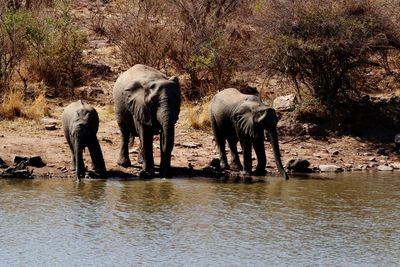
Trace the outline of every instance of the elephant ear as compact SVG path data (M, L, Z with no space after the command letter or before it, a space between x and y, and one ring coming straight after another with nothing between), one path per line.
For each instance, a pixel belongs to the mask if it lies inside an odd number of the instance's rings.
M129 109L133 116L139 120L139 122L143 124L148 126L152 126L151 113L150 107L146 101L146 99L149 93L147 89L142 88L143 86L141 82L137 81L132 86L129 90L129 91L133 91L130 97L129 98Z
M274 109L272 108L266 107L262 107L257 110L256 110L254 115L256 123L257 124L261 125L264 129L268 129L275 128L278 121L278 118Z
M255 137L255 129L254 118L253 113L252 113L250 108L245 106L239 106L236 110L233 115L233 120L240 131L244 133L244 134L253 138Z

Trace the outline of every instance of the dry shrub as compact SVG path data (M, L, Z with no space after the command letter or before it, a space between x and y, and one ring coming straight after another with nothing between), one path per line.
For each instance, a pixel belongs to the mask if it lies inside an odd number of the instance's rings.
M92 4L93 8L93 9L90 15L90 27L92 31L98 34L103 35L106 33L105 22L105 18L106 20L104 9L100 0L95 0L95 3Z
M39 9L47 7L52 6L54 1L52 0L25 0L25 8L28 9Z
M365 87L365 80L374 69L385 69L387 58L391 55L390 51L400 48L400 37L398 28L382 11L383 7L378 7L370 1L346 1L333 3L328 1L278 1L270 0L259 6L259 15L256 26L260 33L256 52L251 63L263 70L267 70L269 74L282 74L292 79L295 83L299 97L301 94L300 90L305 89L322 104L332 106L340 99L355 96Z
M186 98L190 100L199 99L211 93L214 93L222 88L226 87L230 82L242 61L242 50L248 40L248 36L244 35L238 18L245 8L247 3L246 1L229 0L230 1L220 0L216 1L200 0L191 0L187 1L171 0L172 16L169 17L176 31L176 41L171 52L171 62L176 70L189 74L191 85L183 91Z
M16 117L20 117L28 119L37 120L44 116L50 116L50 109L48 108L45 96L42 93L33 100L24 100L24 93L20 90L10 90L6 95L5 93L4 99L0 105L0 118L7 119L13 119Z
M175 37L170 27L165 22L164 15L168 2L153 0L149 1L133 0L122 0L116 3L116 8L115 13L119 15L110 23L108 33L111 40L113 40L120 49L122 58L127 65L131 66L138 63L148 65L158 69L164 68L168 60L167 56L171 48L172 41Z
M209 1L205 0L192 0L186 1L172 0L168 1L154 0L149 1L131 0L121 0L116 11L118 16L109 28L109 34L111 38L119 47L124 61L129 65L140 63L148 65L158 69L177 72L182 75L188 75L189 81L182 88L182 93L185 99L196 100L227 86L242 62L242 49L248 40L247 35L243 34L242 27L237 18L241 7L245 6L246 1L228 0Z

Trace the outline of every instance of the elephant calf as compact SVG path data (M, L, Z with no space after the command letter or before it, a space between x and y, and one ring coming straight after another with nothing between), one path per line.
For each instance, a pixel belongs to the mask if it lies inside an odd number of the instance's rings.
M286 179L289 178L282 165L276 128L278 120L274 109L267 106L263 103L259 97L240 93L237 89L232 88L228 88L216 94L211 101L209 108L209 116L213 133L217 146L220 155L221 167L225 169L229 169L225 149L225 141L228 141L232 157L232 164L237 168L241 169L248 174L252 174L252 145L256 153L258 162L254 175L265 175L266 160L266 156L264 148L264 130L267 130L272 147L277 167L282 176ZM238 154L237 145L239 140L243 151L243 159L244 167L242 167Z
M95 109L92 106L80 100L69 104L64 110L61 117L63 126L64 134L70 147L72 158L72 166L76 173L76 177L78 180L85 175L85 168L83 158L83 152L84 148L88 147L92 161L94 170L100 175L105 175L106 169L100 145L96 136L99 125L99 118Z

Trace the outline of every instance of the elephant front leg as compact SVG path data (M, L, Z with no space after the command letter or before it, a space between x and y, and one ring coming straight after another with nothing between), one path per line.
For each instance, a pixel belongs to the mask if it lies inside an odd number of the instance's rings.
M253 174L257 176L265 176L266 174L266 169L265 171L266 163L266 156L264 147L264 143L263 138L259 138L255 140L254 139L253 145L257 158L257 166L255 171Z
M131 162L129 158L129 149L130 133L129 129L126 125L121 122L118 122L120 128L121 134L121 145L119 157L117 164L125 168L131 166Z
M75 162L76 170L75 168L76 175L76 179L80 181L81 179L85 174L85 167L83 159L83 148L84 148L81 143L80 145L79 142L75 141L74 149L75 155Z
M154 168L153 147L153 135L151 129L146 130L142 129L140 132L140 140L142 148L143 160L143 164L142 169L139 175L143 178L149 178L154 176Z
M243 171L245 175L250 175L252 172L252 144L251 140L246 140L246 139L241 141L243 152L243 162L244 166Z

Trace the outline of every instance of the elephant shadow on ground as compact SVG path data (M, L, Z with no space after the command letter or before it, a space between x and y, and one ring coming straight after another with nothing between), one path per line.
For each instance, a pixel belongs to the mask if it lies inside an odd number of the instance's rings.
M215 169L209 166L203 167L205 168L196 169L189 167L181 167L171 166L174 175L171 179L189 179L204 178L215 179L218 181L229 182L227 181L240 182L253 182L256 180L249 176L245 176L238 171L231 171L221 170ZM142 178L139 176L140 166L134 165L127 171L112 169L108 170L106 179L131 180L149 180L162 177L157 175L152 178ZM159 166L155 164L155 170L157 174L159 170ZM97 177L97 179L102 179L102 177Z

